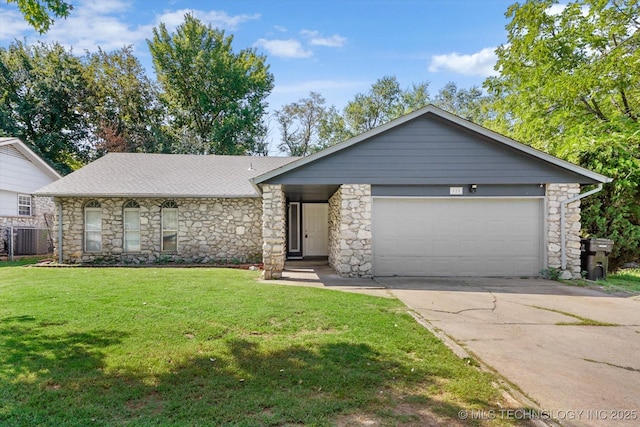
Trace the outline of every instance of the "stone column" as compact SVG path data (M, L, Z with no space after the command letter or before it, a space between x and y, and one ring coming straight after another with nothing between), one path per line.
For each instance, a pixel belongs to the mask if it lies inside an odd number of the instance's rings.
M341 228L341 213L342 193L342 189L340 186L330 198L328 202L329 252L328 260L331 267L339 274L341 274L341 236L340 232Z
M547 209L547 259L549 268L561 269L561 241L560 218L560 202L567 199L577 196L580 192L580 184L548 184L546 189ZM578 200L567 205L565 211L565 231L566 255L567 263L564 278L581 278L580 247L580 232L581 228L580 201Z
M337 273L344 277L372 277L371 221L371 186L367 184L343 184L337 192L332 197L329 202L330 210L330 263Z
M266 279L277 279L281 277L284 266L286 254L286 240L285 215L286 199L281 185L275 185L267 184L263 186L263 209L262 222L263 252L263 263L264 267L263 276Z

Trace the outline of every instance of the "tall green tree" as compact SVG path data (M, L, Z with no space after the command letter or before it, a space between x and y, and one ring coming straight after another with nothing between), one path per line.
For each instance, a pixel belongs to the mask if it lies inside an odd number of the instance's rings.
M291 155L304 156L353 137L425 106L431 102L444 109L480 124L490 117L489 98L479 88L459 89L456 84L451 82L441 89L433 100L429 96L428 83L412 84L409 88L402 90L395 76L385 76L374 83L368 92L358 94L346 106L342 112L338 111L335 106L325 107L325 100L319 94L312 92L309 97L284 106L274 113L282 140L279 146L280 151Z
M62 0L7 0L7 3L16 3L24 18L33 28L41 34L46 33L54 22L54 17L61 18L67 18L73 7L70 3Z
M474 86L468 89L462 88L458 88L457 84L453 82L449 82L439 90L433 101L433 104L444 110L481 125L489 120L491 116L490 97L482 92L480 87Z
M344 110L344 117L347 127L353 136L367 131L394 119L402 115L425 106L429 102L428 83L414 84L411 89L402 90L396 76L385 76L374 83L368 93L357 94L354 99L347 104Z
M353 100L349 101L341 113L333 106L326 108L318 126L318 141L317 148L324 148L375 128L403 115L423 107L429 103L428 82L413 84L410 88L403 90L395 76L384 76L376 81L371 87L367 93L356 94Z
M162 152L170 150L172 144L163 130L164 110L159 99L159 89L156 83L147 77L138 59L133 55L132 47L128 46L112 52L106 52L99 48L97 52L88 54L85 58L85 75L90 87L90 96L86 102L91 105L87 110L96 140L96 148L103 152Z
M333 104L331 107L327 108L318 126L318 148L321 149L331 146L346 140L354 136L352 132L348 128L345 118Z
M88 84L83 73L83 66L78 58L57 43L49 44L39 43L28 46L16 40L7 48L0 48L0 133L21 138L37 153L61 173L67 173L87 160L91 157L93 148L87 118L83 111L84 100L89 97Z
M258 55L254 49L244 49L235 54L232 48L232 36L225 36L224 32L205 25L192 15L186 14L184 23L178 26L175 33L169 33L164 23L153 29L153 39L148 41L156 73L163 90L163 98L167 106L171 121L180 141L180 148L186 152L225 154L247 154L255 151L266 131L262 120L267 105L265 99L273 87L273 78L264 56Z
M561 7L556 0L528 0L508 8L507 43L497 49L499 76L488 79L484 84L496 99L495 114L491 126L535 147L601 172L615 179L604 192L584 200L583 227L587 233L617 240L613 258L613 267L640 254L640 217L637 206L640 201L638 173L639 168L640 118L640 37L640 5L637 0L574 0Z
M292 103L284 105L281 109L275 111L274 115L277 122L281 137L281 142L278 147L280 151L291 156L305 156L310 154L319 148L320 127L324 119L326 112L325 105L325 99L319 94L315 92L311 92L308 98L304 98Z

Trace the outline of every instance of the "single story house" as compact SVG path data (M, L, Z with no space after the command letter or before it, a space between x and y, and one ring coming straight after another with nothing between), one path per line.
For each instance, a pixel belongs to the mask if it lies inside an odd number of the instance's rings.
M0 254L11 252L20 255L29 255L48 252L49 248L48 240L49 234L47 230L52 226L55 209L53 201L50 197L34 197L33 193L40 188L61 178L58 173L24 143L16 137L0 137Z
M115 259L125 262L152 262L159 259L181 259L188 262L205 262L220 259L263 260L265 278L279 278L287 258L326 257L338 274L345 276L537 276L544 268L561 268L574 277L580 277L580 185L601 185L612 180L522 144L430 105L417 111L305 158L139 154L109 154L37 192L55 198L58 208L58 250L62 260L88 262L100 259Z

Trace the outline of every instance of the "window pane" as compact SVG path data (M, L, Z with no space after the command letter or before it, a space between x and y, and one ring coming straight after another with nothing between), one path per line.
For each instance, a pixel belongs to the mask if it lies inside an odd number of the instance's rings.
M177 209L163 209L162 213L163 215L163 230L177 230L178 226L177 213L178 215Z
M124 251L129 252L136 252L140 251L140 235L138 231L134 231L130 232L125 232Z
M101 231L101 211L97 210L86 210L85 215L85 230L90 231Z
M140 229L140 217L139 210L125 210L124 215L124 224L125 230L131 231Z
M31 214L31 196L25 195L18 195L18 215L23 216L30 216Z
M163 246L162 250L165 251L177 251L177 233L175 232L163 232Z
M140 251L140 214L139 209L125 209L124 214L124 227L125 231L124 238L124 252L136 252Z
M102 243L101 241L102 235L101 231L102 227L102 210L99 208L85 208L85 251L90 252L101 252L102 248Z
M85 234L85 250L88 252L101 252L101 232L97 231L87 231Z
M290 204L290 212L289 237L289 250L295 252L299 251L299 242L298 240L299 236L299 225L298 221L299 215L299 204Z

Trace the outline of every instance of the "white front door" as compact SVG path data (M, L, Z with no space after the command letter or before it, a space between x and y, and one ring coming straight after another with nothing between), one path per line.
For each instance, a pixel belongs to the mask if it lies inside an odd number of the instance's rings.
M302 220L303 224L303 256L328 256L328 204L324 203L305 203L302 210L303 216Z

